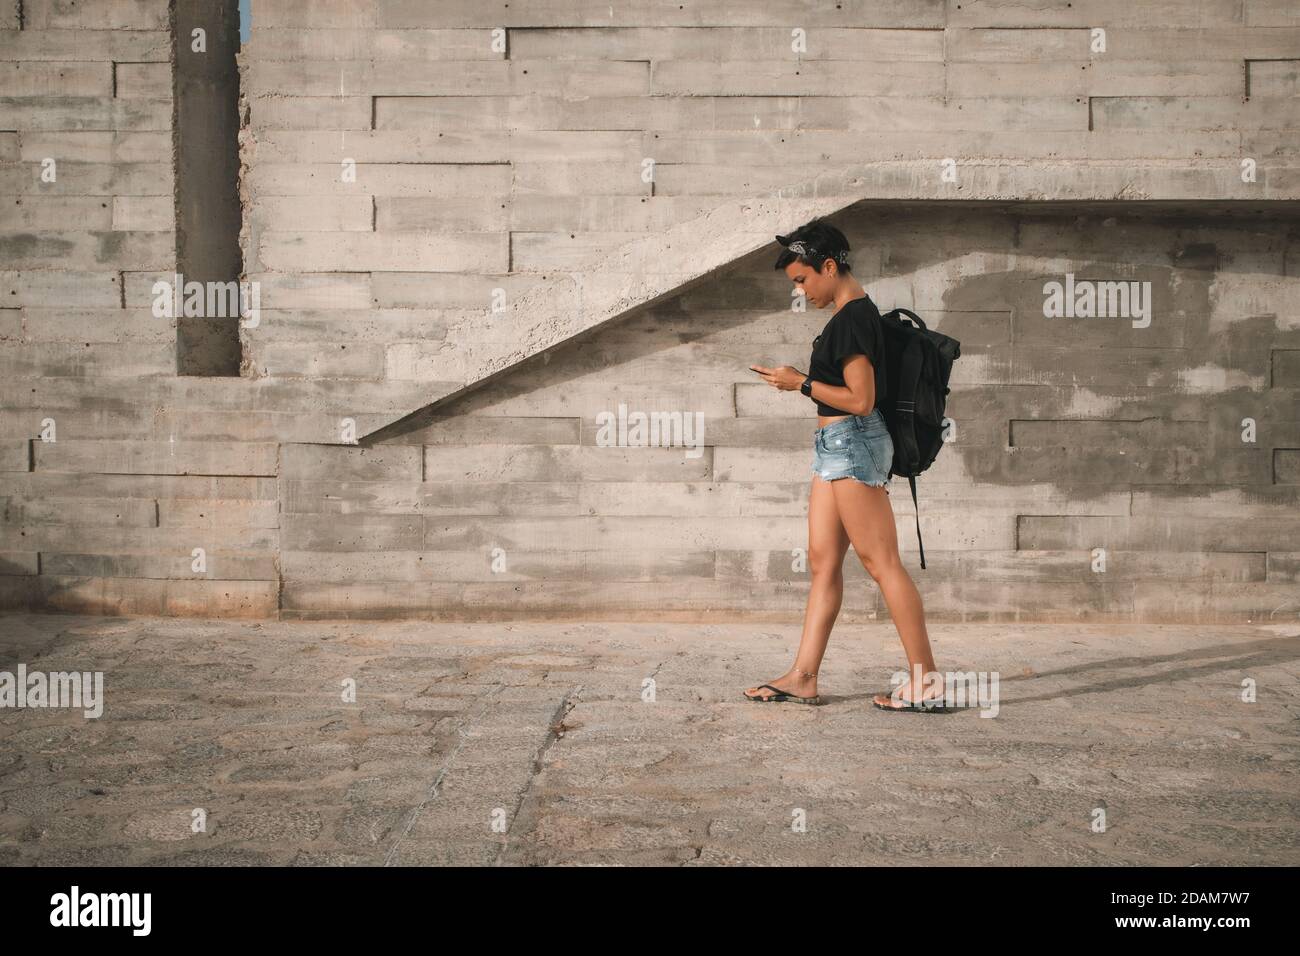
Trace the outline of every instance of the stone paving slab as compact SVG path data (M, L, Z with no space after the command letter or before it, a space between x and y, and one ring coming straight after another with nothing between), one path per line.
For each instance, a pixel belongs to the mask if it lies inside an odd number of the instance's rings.
M869 705L903 661L891 624L840 625L822 668L823 707L748 703L740 692L788 669L798 628L768 625L576 623L268 622L14 614L0 617L0 672L103 671L103 716L87 719L79 708L0 707L0 862L9 865L805 865L1018 864L1085 865L1300 864L1300 750L1300 629L1294 625L1214 626L937 624L932 636L940 669L998 674L997 715L974 706L945 714L888 714ZM1256 701L1241 700L1245 680L1254 681ZM348 679L356 681L355 703L341 698Z

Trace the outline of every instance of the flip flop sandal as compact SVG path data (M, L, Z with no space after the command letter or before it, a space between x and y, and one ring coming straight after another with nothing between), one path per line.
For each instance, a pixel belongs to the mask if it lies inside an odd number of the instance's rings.
M794 702L802 704L817 705L821 703L820 695L809 697L800 697L781 690L770 684L761 684L758 689L766 688L773 690L775 694L768 696L757 695L751 696L742 692L746 699L757 702Z
M875 708L891 712L934 713L946 713L950 711L943 698L922 699L918 702L908 702L901 706L883 705L877 702L873 694L872 703Z

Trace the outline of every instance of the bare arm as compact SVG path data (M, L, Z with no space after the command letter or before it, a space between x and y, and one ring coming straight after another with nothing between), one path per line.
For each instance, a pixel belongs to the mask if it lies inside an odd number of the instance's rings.
M866 415L875 406L875 392L874 369L866 355L856 354L845 358L842 363L842 370L846 385L842 387L813 380L811 387L812 397L820 402L851 413ZM767 383L780 390L798 390L806 376L801 372L789 366L772 369L751 365L751 369L759 373Z
M860 415L867 415L875 405L875 387L874 368L866 355L859 354L846 357L842 364L842 373L846 383L845 387L836 387L821 383L813 383L814 396L834 407ZM825 399L816 394L819 386L830 396Z

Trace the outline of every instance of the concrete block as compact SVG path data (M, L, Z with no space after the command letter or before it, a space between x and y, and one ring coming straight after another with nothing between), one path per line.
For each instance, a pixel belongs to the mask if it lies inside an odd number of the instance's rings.
M1103 517L1060 516L1023 516L1017 523L1018 547L1031 549L1092 548L1104 547L1125 550L1204 551L1261 551L1284 550L1300 528L1300 518L1189 517L1185 516L1135 515Z
M428 198L412 197L376 199L374 203L374 230L382 232L507 232L512 228L513 214L496 198L471 196L460 198Z
M1291 389L1300 388L1300 349L1271 349L1270 354L1270 368L1269 385L1274 388L1284 388Z
M275 581L174 581L120 578L69 577L41 575L31 579L32 587L26 590L24 605L58 613L109 615L148 615L157 616L241 618L255 619L273 616L277 611L279 586ZM13 608L12 598L5 597L6 605Z
M1290 129L1300 125L1300 107L1294 97L1253 97L1244 104L1239 96L1191 96L1094 96L1091 101L1092 128L1099 130L1142 128L1157 129L1222 129L1248 126L1257 129Z
M251 124L254 130L272 129L279 130L364 130L372 128L372 97L368 95L345 95L310 97L288 97L272 95L260 95L254 89L251 94Z
M64 0L23 0L24 29L36 30L76 29L89 30L168 30L168 3L164 0L97 0L93 3L77 3Z
M1149 28L1153 23L1169 28L1239 27L1243 25L1241 5L1230 0L1209 0L1189 6L1176 0L1162 0L1137 6L1124 0L1094 0L1086 4L1062 4L1049 0L965 0L959 5L949 4L947 22L949 27L1028 28L1055 27L1091 27L1101 23L1109 27Z
M258 282L262 309L365 309L372 305L371 276L366 272L344 272L336 274L304 275L279 275L271 273L253 273L248 276L248 282Z
M487 166L446 164L357 164L355 181L344 183L342 159L347 157L342 156L332 164L267 164L256 167L250 175L250 187L255 197L276 196L421 196L450 197L476 194L502 196L509 193L512 181L511 168L503 164Z
M738 516L806 516L808 487L803 483L751 482L586 482L578 486L578 513L599 515L703 517L723 515Z
M714 418L735 414L738 408L732 397L732 386L722 384L700 385L681 383L658 385L623 386L615 383L587 382L558 382L543 374L529 380L522 369L511 381L519 388L502 388L491 393L484 393L478 411L489 417L477 419L486 431L496 416L575 416L590 421L600 412L615 412L622 403L630 409L690 409ZM417 435L425 430L421 429L410 434ZM739 414L756 414L740 410Z
M1059 61L999 63L996 69L990 69L986 63L957 63L948 65L948 81L951 88L967 96L1030 96L1036 91L1049 90L1078 97L1139 96L1230 96L1240 94L1242 84L1241 67L1239 61L1221 60L1199 61L1103 61L1082 62L1067 59ZM1034 31L1012 31L1020 34Z
M263 27L360 29L375 28L417 29L430 27L428 7L417 0L387 0L368 8L358 8L345 0L284 0L273 10L265 11L260 19ZM446 0L439 10L440 17L461 27L605 27L609 21L606 7L575 8L565 0L536 0L525 9L489 10L470 0ZM944 0L902 0L884 7L873 7L860 13L861 26L875 28L938 28L944 24ZM624 16L631 22L648 27L699 27L734 26L735 14L723 9L716 12L685 10L640 0L625 9ZM748 8L744 19L748 25L788 29L788 19L778 9ZM813 8L804 14L809 26L841 27L844 21L838 10Z
M31 468L31 440L24 438L7 438L0 441L0 471L7 472L28 472Z
M278 546L279 532L273 529L239 528L180 528L176 529L119 527L87 525L36 524L8 526L4 532L38 550L71 553L98 552L141 552L169 550L178 553L191 554L196 547L206 551L227 550L245 550L269 553Z
M256 331L256 341L261 344L292 342L323 342L332 337L347 342L373 344L399 339L444 340L451 320L440 310L388 309L356 310L280 310L262 310L260 323Z
M4 93L10 97L113 97L113 66L107 62L75 62L29 61L8 63L4 69L5 82Z
M75 497L88 494L116 498L145 498L149 499L186 498L276 501L277 495L276 478L270 477L187 475L99 474L47 472L34 472L23 475L8 474L6 480L12 493L33 496Z
M345 378L378 380L384 377L385 365L385 351L381 345L358 345L345 342L327 343L266 342L253 334L245 341L249 342L245 360L255 375L282 378Z
M1293 4L1286 0L1246 0L1245 15L1246 23L1252 27L1297 27L1300 17Z
M71 222L80 223L86 230L111 231L114 200L106 196L27 196L15 198L7 198L0 206L0 228L9 231L55 231Z
M294 234L309 232L372 232L375 226L375 213L373 196L365 195L351 196L274 196L263 198L250 209L252 220L264 231L285 230Z
M508 236L491 233L448 235L418 233L394 234L359 232L267 232L262 234L259 252L263 266L273 271L306 273L315 272L340 272L349 268L364 271L462 272L466 270L491 273L509 271Z
M1293 23L1290 29L1279 25L1264 30L1254 26L1236 27L1179 28L1167 29L1157 26L1108 32L1105 60L1130 59L1156 62L1168 60L1229 60L1239 64L1252 58L1292 57L1300 44L1300 29Z
M672 447L722 447L726 446L763 447L802 447L811 443L815 422L797 418L749 417L697 418L695 409L632 409L647 413L653 441L661 443L673 442ZM582 425L582 444L595 445L598 439L611 430L592 420L583 420ZM610 410L610 416L616 415L615 410Z
M0 128L42 132L78 131L82 130L131 131L170 130L172 118L171 99L137 99L125 100L107 97L22 97L2 96L0 100Z
M508 36L511 59L528 60L547 58L564 60L623 59L643 59L657 62L673 60L730 61L747 58L772 61L790 56L790 32L782 26L768 27L718 25L705 30L688 27L652 27L642 25L625 27L607 26L516 30ZM865 62L932 61L944 61L944 32L940 29L837 28L822 26L810 39L808 58Z
M478 482L463 484L447 482L377 481L342 481L327 479L288 479L285 484L281 507L284 513L323 514L405 514L554 515L579 514L577 483L541 482Z
M1160 388L1193 388L1204 392L1237 387L1255 388L1263 385L1267 371L1267 356L1263 354L1254 357L1244 356L1242 361L1249 361L1249 367L1215 368L1214 374L1207 377L1196 372L1189 364L1189 358L1183 350L1150 348L1117 350L1107 363L1093 367L1090 388L1123 388L1127 384ZM1012 382L1017 383L1071 384L1072 375L1063 365L1069 350L1026 346L1014 350Z
M698 458L686 458L679 448L599 448L587 446L488 445L474 448L471 456L452 447L424 446L424 477L426 481L596 481L699 480L710 477L713 449L708 449Z
M1300 583L1300 552L1293 551L1289 552L1278 551L1267 553L1267 580L1272 583Z
M45 552L41 554L42 574L63 577L153 579L192 581L202 580L279 582L273 555L235 551L213 550L205 555L206 571L198 574L192 570L194 559L189 551L178 550L165 553L79 553Z
M1164 517L1184 516L1230 518L1235 516L1262 517L1273 515L1286 518L1294 514L1300 505L1300 488L1278 486L1184 485L1177 487L1134 489L1132 493L1132 514L1137 515L1158 515Z
M282 518L281 546L286 549L315 552L338 552L404 550L419 550L423 545L423 520L420 516L402 515L316 515L286 514Z
M311 61L339 61L375 59L386 62L407 61L423 63L480 59L501 60L505 54L492 50L491 35L479 29L431 28L383 29L296 29L291 26L262 29L260 15L253 25L251 42L256 45L262 60ZM511 39L512 50L517 49L517 40Z
M533 233L516 232L511 234L511 261L515 268L531 273L554 271L580 272L585 268L591 268L613 248L636 240L639 236L633 233L613 233L596 231L578 234L541 232ZM556 194L579 189L583 171L572 168L554 168L547 173ZM597 188L608 186L612 189L641 189L624 170L619 170L613 182L601 181ZM521 171L525 176L537 170Z
M702 96L823 95L829 90L840 96L940 97L945 93L945 65L939 62L896 60L889 57L872 61L873 69L863 70L861 60L775 59L758 60L751 55L720 61L673 59L652 61L648 89L636 89L633 83L606 85L606 77L590 77L606 95ZM539 81L527 91L550 95L558 88ZM537 65L548 61L530 61L530 79ZM578 80L585 83L587 71L578 71Z
M170 233L109 231L105 232L43 232L0 235L0 255L14 268L21 270L48 268L51 263L60 263L73 270L88 271L95 269L164 269L174 262L175 242Z
M1056 28L1040 27L1027 29L968 28L950 27L944 31L944 58L950 67L958 64L995 62L1000 64L1041 62L1045 61L1085 63L1092 58L1089 51L1090 30L1083 27L1071 28Z
M462 96L409 97L376 95L373 99L373 129L378 130L415 130L426 131L443 127L454 130L473 129L488 132L512 132L511 119L511 98L502 96L492 97ZM625 129L632 128L624 125L610 128Z
M62 524L67 525L150 528L158 526L157 509L154 501L149 499L134 499L118 500L102 498L52 498L32 499L21 496L9 496L4 500L3 519L6 524L21 525Z
M548 196L532 194L516 196L510 211L510 223L518 231L569 229L578 231L600 228L632 233L660 232L703 215L714 201L708 197L622 196Z
M53 420L59 438L119 438L152 437L155 433L148 408L113 409L101 408L80 410L0 409L0 436L40 439L47 419Z
M460 276L455 284L447 282L445 274L375 272L371 277L370 284L376 305L382 308L455 308L479 311L491 309L498 301L503 309L541 289L555 290L556 301L577 302L577 286L574 280L547 276L545 280L533 275ZM505 323L507 312L490 312L488 319L495 329Z
M157 526L167 528L194 528L243 527L265 529L279 528L278 501L250 501L199 499L169 499L157 502Z
M113 164L60 162L57 155L49 158L55 159L57 181L49 183L41 181L39 165L16 164L0 167L0 189L7 195L43 196L58 195L124 195L169 196L172 186L172 171L169 163L123 163Z
M657 131L646 150L662 163L734 163L738 166L816 164L852 165L867 162L953 158L963 161L985 158L1018 160L1075 158L1103 160L1147 158L1182 159L1191 156L1238 157L1243 133L1232 131L1113 131L1101 138L1085 130L1055 131L1050 135L1029 131L899 131L885 138L863 130L747 130L714 130L706 139L688 131Z
M285 552L281 563L286 583L311 585L329 581L347 586L357 582L416 582L438 586L450 582L496 583L538 581L579 583L584 582L693 582L713 576L714 552L633 552L623 551L523 553L510 554L502 565L490 555L475 551L391 551L329 552Z
M154 98L163 99L172 96L172 66L166 62L115 62L114 67L115 95L121 98Z
M29 24L22 31L16 26L0 31L0 61L103 61L168 63L171 55L171 37L167 27L155 31L111 29L97 30L51 30L35 29Z
M39 573L39 552L10 551L0 551L0 576L32 576Z
M115 196L112 203L111 218L111 227L114 231L129 232L140 232L155 231L171 233L175 228L175 213L173 200L167 196Z
M343 446L287 444L281 447L281 474L283 478L300 480L329 478L333 480L422 480L422 449L415 446L385 446L378 448L352 448Z
M665 595L641 582L611 583L594 590L580 582L534 582L503 589L499 583L430 585L416 590L405 584L383 583L347 585L286 582L282 595L282 618L303 620L335 617L342 613L355 618L415 617L460 620L509 619L520 614L535 618L573 621L577 619L599 620L621 615L622 620L662 621L667 612L682 620L731 619L718 615L717 608L744 606L752 619L782 621L798 614L806 596L806 586L743 585L696 580L673 585L671 593L671 608L665 609ZM865 591L846 597L839 620L850 624L878 616L874 594Z
M441 420L402 438L402 443L413 443L464 447L466 455L471 455L473 447L485 444L502 444L517 445L540 444L553 446L585 443L583 423L577 417L505 416L486 416L464 415Z
M259 133L257 146L259 161L266 163L318 163L334 159L345 152L359 163L437 162L448 163L494 162L514 148L531 152L542 146L515 142L507 131L490 130L471 134L465 130L370 130L350 131L341 137L339 133L302 130L267 130ZM570 133L568 142L580 155L594 159L613 160L624 154L615 150L615 137L628 148L633 148L643 140L640 134L616 132L591 138ZM612 144L602 148L604 141Z
M429 96L462 95L500 96L529 91L557 79L559 65L540 61L530 66L547 75L544 79L522 74L527 66L504 60L460 60L452 70L411 69L410 65L399 61L365 59L358 61L253 60L251 67L251 87L256 95L307 97L352 96L360 93L393 96ZM591 65L601 83L612 83L627 94L644 94L647 71L645 63L622 63L597 61ZM640 77L640 83L631 83L623 77Z
M111 272L30 271L26 272L6 271L0 273L0 301L11 307L29 307L46 308L70 306L75 307L120 307L121 293L118 274Z
M44 157L55 157L64 162L104 164L131 163L157 163L169 155L172 148L172 138L169 131L118 132L101 130L97 131L53 132L23 132L21 148L21 161L28 163L39 163Z
M113 474L184 474L262 476L277 475L277 445L270 443L252 443L169 441L62 440L54 443L39 442L33 449L35 470Z
M625 160L619 163L597 164L559 162L539 163L513 163L514 188L522 194L570 195L590 194L604 195L651 196L651 184L642 181L640 165ZM611 242L625 241L637 237L629 235L621 237L617 234L608 236ZM656 184L666 181L657 179Z
M1191 448L1204 447L1210 438L1206 421L1174 421L1149 418L1132 420L1016 420L1010 421L1009 444L1015 447L1057 447L1122 449L1137 453L1145 448Z
M1295 624L1300 618L1294 597L1294 586L1286 583L1258 582L1245 583L1210 581L1205 586L1184 591L1156 582L1135 584L1134 612L1141 619L1156 622L1240 623Z
M1300 95L1300 57L1294 56L1289 59L1265 60L1247 59L1246 64L1247 73L1246 80L1247 95L1251 97L1259 96L1268 98L1293 97ZM1293 49L1293 53L1300 53L1300 43Z
M1300 485L1300 448L1275 448L1272 455L1273 475L1274 483L1282 485Z

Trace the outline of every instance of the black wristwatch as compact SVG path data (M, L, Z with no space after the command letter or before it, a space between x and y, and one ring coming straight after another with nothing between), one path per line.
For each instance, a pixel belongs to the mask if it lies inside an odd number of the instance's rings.
M806 376L800 387L801 394L811 397L812 380L810 376Z

